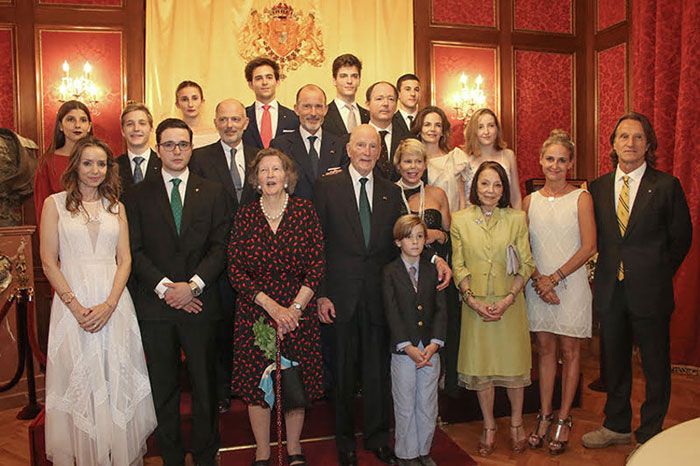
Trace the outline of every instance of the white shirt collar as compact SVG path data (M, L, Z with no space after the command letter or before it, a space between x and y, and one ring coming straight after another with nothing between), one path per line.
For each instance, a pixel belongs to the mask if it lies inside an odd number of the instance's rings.
M276 99L274 99L267 105L270 105L270 109L273 110L277 110L279 105ZM263 106L266 105L256 100L255 104L257 112L258 111L263 111Z
M358 107L356 101L352 102L353 103L348 103L337 96L334 100L338 109L345 108L346 104L347 105L351 106L354 110L358 109Z
M319 142L322 138L322 131L321 127L315 134L312 134L306 130L303 126L299 125L299 131L301 136L303 140L308 142L308 137L313 136L317 137Z
M632 171L628 173L623 172L618 163L616 170L615 177L615 181L621 181L623 176L627 175L631 178L633 182L638 183L640 182L646 170L647 164L645 160L641 166Z
M416 271L417 275L419 271L420 257L416 259L415 263L410 263L405 259L403 255L400 256L404 264L407 271L408 271L410 267L415 267Z
M397 110L399 111L402 117L406 120L408 116L412 116L415 121L415 117L417 114L417 112L411 113L409 113L401 109Z
M376 130L379 134L379 131L386 131L390 134L392 134L392 130L393 124L391 123L385 128L381 128L376 125L371 121L370 120L369 124L376 129Z
M351 163L348 169L350 175L353 182L353 184L359 184L359 180L363 177L368 178L368 183L372 183L373 181L373 171L370 171L369 175L364 176L359 173L354 167Z
M189 168L187 167L182 173L177 176L174 176L167 172L164 168L161 170L163 179L167 190L169 191L172 189L172 185L171 180L174 178L178 178L182 181L181 186L186 187L189 176Z
M130 161L130 162L134 163L134 158L137 157L142 157L144 158L146 163L147 163L151 154L151 150L150 148L146 148L146 150L141 154L137 154L127 149L127 154Z

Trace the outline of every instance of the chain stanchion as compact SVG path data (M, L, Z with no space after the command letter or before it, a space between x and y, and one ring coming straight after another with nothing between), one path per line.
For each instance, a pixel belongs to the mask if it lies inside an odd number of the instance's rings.
M34 419L42 410L42 405L37 401L36 388L34 369L34 362L32 353L32 349L30 345L28 319L28 307L29 303L33 303L33 288L20 290L21 296L17 302L18 330L24 341L22 346L25 353L27 386L28 390L28 404L16 415L17 419L24 420Z
M282 395L281 378L282 374L281 361L281 340L279 335L276 331L276 359L275 382L275 398L276 418L277 440L278 466L283 466L283 457L282 426Z

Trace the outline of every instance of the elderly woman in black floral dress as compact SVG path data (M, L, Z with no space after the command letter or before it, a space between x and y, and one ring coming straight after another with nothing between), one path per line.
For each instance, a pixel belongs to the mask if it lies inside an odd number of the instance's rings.
M248 406L248 412L257 447L254 466L269 465L270 452L269 441L271 410L264 398L264 392L258 387L264 370L271 362L256 344L252 325L262 317L266 323L275 325L282 338L281 355L300 364L302 382L308 398L316 399L322 396L322 375L319 330L314 293L324 272L322 229L311 202L288 194L293 191L297 176L293 161L279 150L266 149L259 152L253 163L249 181L261 194L260 200L241 207L233 223L228 249L228 268L229 280L238 293L234 339L234 364L232 388ZM301 452L300 437L304 420L304 408L288 410L285 415L287 449L290 466L306 464Z

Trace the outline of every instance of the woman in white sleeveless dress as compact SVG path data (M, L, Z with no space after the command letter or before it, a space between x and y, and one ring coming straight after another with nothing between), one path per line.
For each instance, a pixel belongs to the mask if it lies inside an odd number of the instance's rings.
M529 439L531 448L540 448L547 440L550 454L559 454L565 451L572 425L570 410L578 383L581 339L591 337L592 297L585 264L596 251L596 233L591 194L567 183L566 176L574 161L574 145L567 133L561 130L553 130L541 149L540 163L546 180L544 187L525 198L523 206L528 215L531 246L537 268L532 277L531 286L526 286L526 298L530 328L537 338L541 408L537 423ZM562 380L562 400L556 423L552 414L552 397L559 353L563 361Z
M53 195L45 202L42 215L40 250L44 272L55 292L52 305L47 356L46 389L45 439L47 458L57 465L142 465L147 438L157 425L140 333L131 297L125 287L131 268L127 222L122 204L118 201L119 189L118 172L109 148L99 140L88 136L79 141L72 151L68 167L62 179L65 191Z
M515 155L512 150L508 149L502 137L502 130L496 114L490 109L483 108L474 112L465 128L465 151L467 159L469 175L465 183L465 191L468 200L474 173L484 161L493 161L498 163L505 169L510 185L510 199L512 208L519 210L523 207Z

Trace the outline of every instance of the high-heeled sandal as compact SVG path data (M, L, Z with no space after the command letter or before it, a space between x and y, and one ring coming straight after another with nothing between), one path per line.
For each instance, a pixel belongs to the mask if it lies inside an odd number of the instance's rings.
M306 459L304 455L302 454L296 454L292 455L288 455L288 464L292 466L306 466ZM293 465L291 464L294 463Z
M495 447L495 434L497 430L496 428L490 428L484 427L483 429L481 438L479 439L478 450L479 455L483 457L489 456L494 451ZM489 432L494 432L494 437L491 443L486 443L487 438Z
M516 426L510 425L511 433L511 448L514 453L521 453L525 450L527 442L527 438L523 438L518 441L518 430L523 428L522 423Z
M570 433L573 425L571 416L569 416L565 419L558 419L555 425L554 432L548 444L549 452L552 455L558 455L564 453L567 447L568 441L568 436ZM567 435L567 440L562 440L559 438L563 435L564 428L568 428Z
M528 439L528 444L531 449L536 449L542 447L544 443L544 439L547 438L550 430L553 419L553 413L546 414L546 415L541 412L537 416L537 422L533 431L530 435ZM541 436L540 434L543 430L544 426L544 432Z

